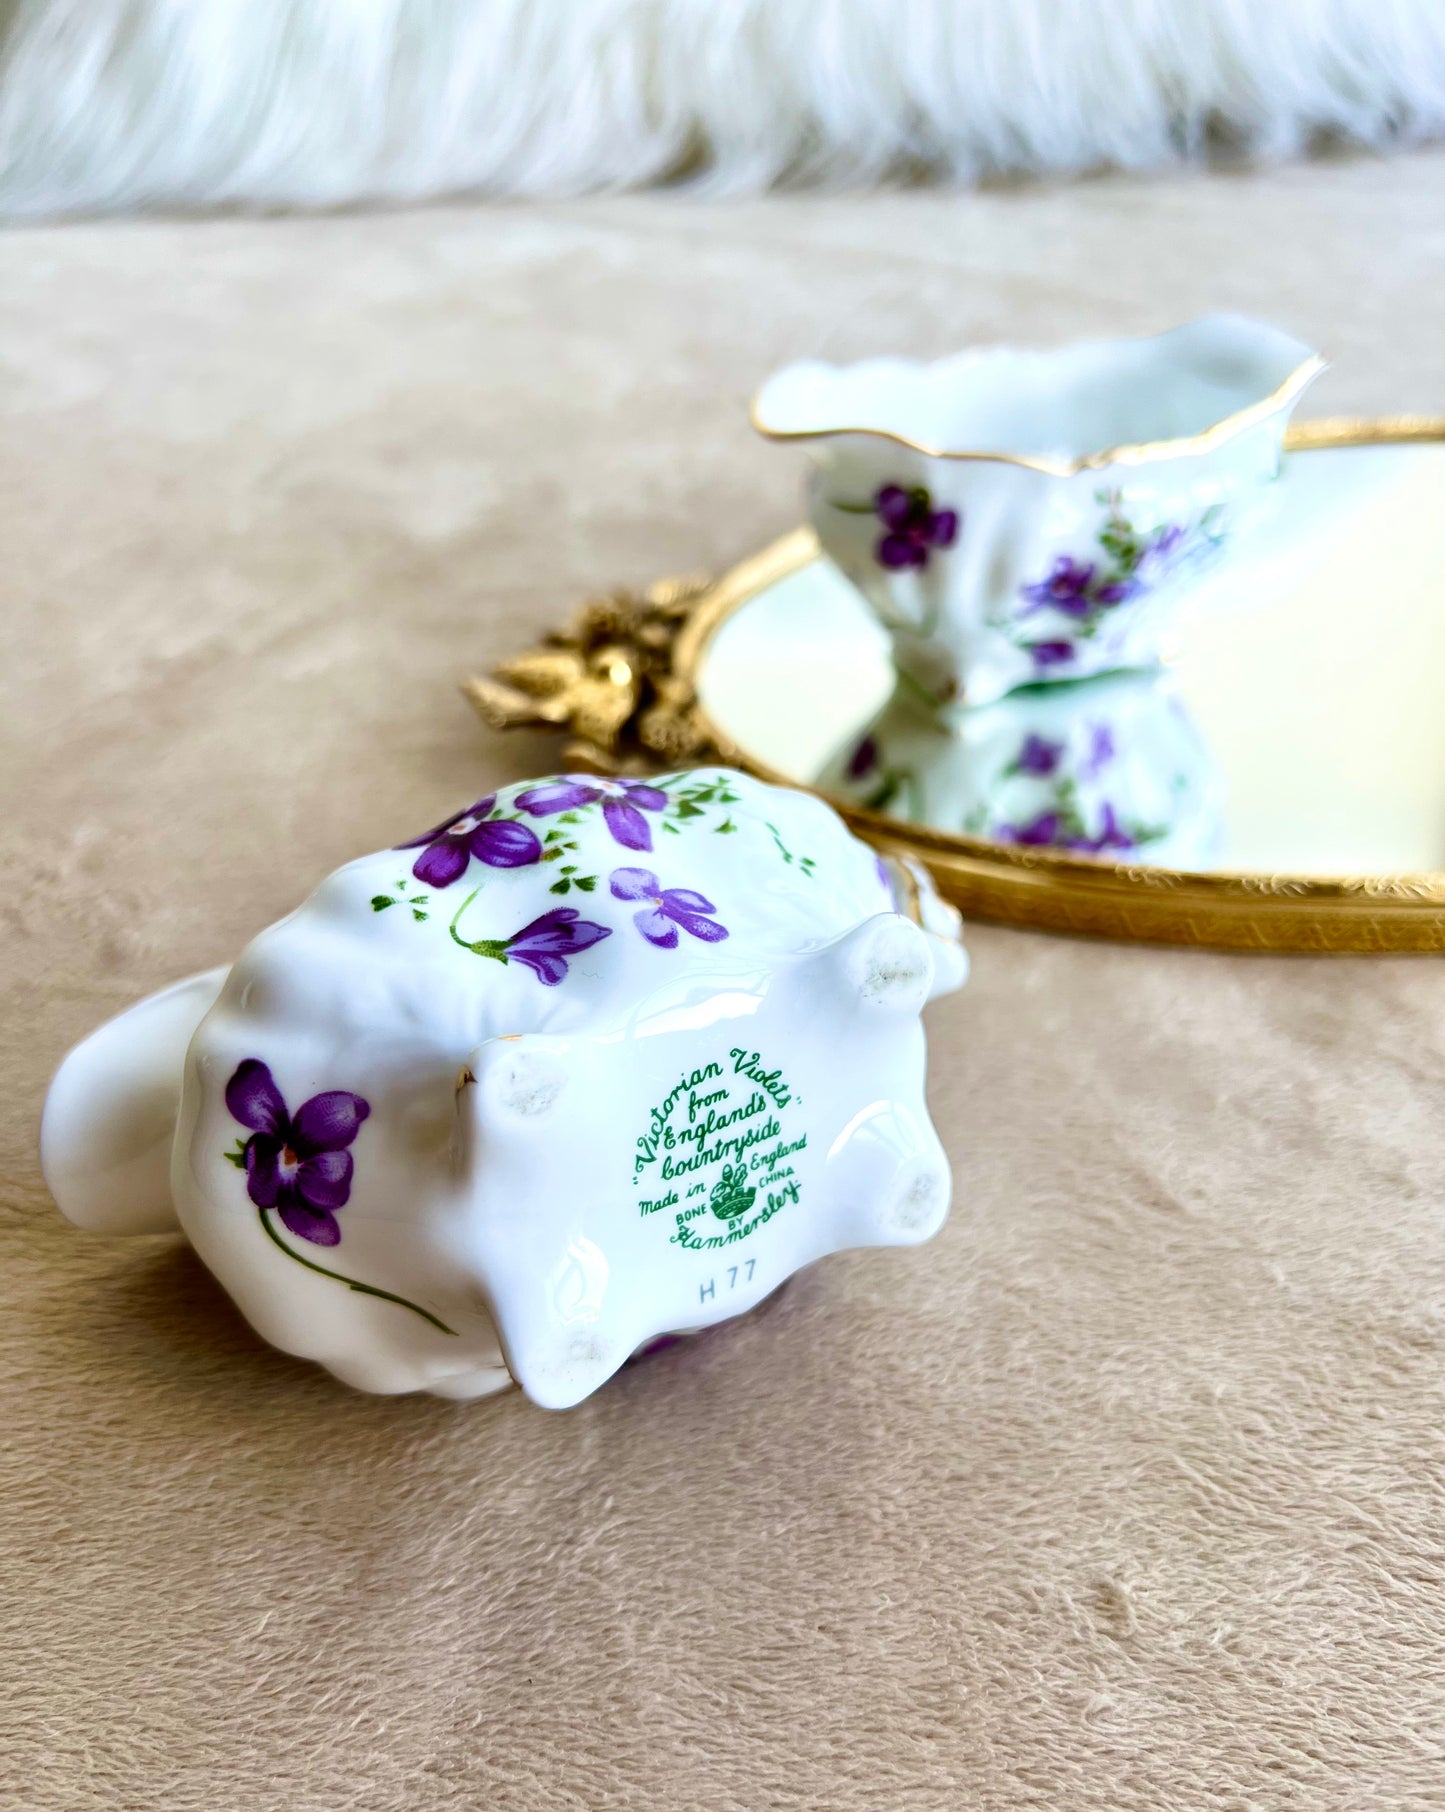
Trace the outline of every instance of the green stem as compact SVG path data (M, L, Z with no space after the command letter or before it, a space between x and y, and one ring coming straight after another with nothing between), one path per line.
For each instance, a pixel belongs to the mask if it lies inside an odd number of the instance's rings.
M457 927L462 916L481 890L481 883L463 901L452 920L449 928L452 939L469 952L501 961L505 964L507 960L505 953L509 940L484 940L468 941L459 936Z
M945 701L932 693L912 674L901 668L895 669L899 690L910 693L915 700L931 712L935 712L942 708Z
M481 890L481 883L463 901L452 919L450 926L450 932L452 939L470 950L471 946L467 941L460 938L457 931L457 927L462 916Z
M265 1208L258 1208L258 1214L265 1233L279 1249L294 1261L319 1274L345 1284L353 1291L391 1302L410 1310L425 1320L445 1335L456 1337L456 1332L431 1313L418 1305L388 1291L349 1279L300 1255L283 1241L267 1217L269 1211Z

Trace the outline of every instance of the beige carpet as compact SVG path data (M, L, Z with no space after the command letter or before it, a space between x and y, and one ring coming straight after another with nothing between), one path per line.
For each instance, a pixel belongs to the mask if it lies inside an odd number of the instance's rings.
M1445 408L1445 155L1223 179L718 208L659 199L306 221L75 225L0 239L0 537L5 605L0 1278L0 1805L8 1812L478 1812L512 1808L887 1812L1037 1807L1098 1812L1341 1812L1445 1805L1445 964L1232 958L1085 944L976 927L971 986L931 1011L934 1108L958 1171L955 1217L932 1248L826 1262L760 1315L634 1367L576 1412L360 1397L260 1347L195 1262L169 1239L107 1244L70 1231L48 1207L33 1156L43 1081L67 1044L145 989L228 956L338 861L429 823L491 781L545 768L550 746L484 734L454 689L467 668L511 649L591 585L731 559L795 518L796 461L751 439L741 405L755 378L789 355L1156 328L1213 304L1267 312L1336 356L1312 409Z

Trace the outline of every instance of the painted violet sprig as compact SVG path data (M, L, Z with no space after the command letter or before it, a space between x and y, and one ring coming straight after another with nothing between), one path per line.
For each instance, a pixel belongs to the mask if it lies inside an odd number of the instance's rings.
M624 849L651 852L656 829L673 837L708 831L720 836L739 832L731 809L742 802L727 772L663 775L655 781L563 775L524 787L499 809L497 794L489 795L402 848L422 850L412 874L437 892L453 884L476 861L495 869L521 868L537 863L552 865L551 894L594 893L601 876L578 871L584 859L578 833L588 813L597 810L611 840ZM449 923L450 940L474 955L529 968L544 985L555 986L565 979L569 961L611 934L611 927L581 917L575 908L554 908L506 937L467 938L460 925L482 888L481 880L465 897ZM727 937L710 901L688 889L664 889L649 869L619 868L610 876L613 897L652 902L633 917L650 941L664 948L676 947L679 929L706 942ZM369 901L374 913L407 904L415 921L425 923L434 907L429 893L410 892L405 877ZM767 821L764 826L784 863L816 881L814 858L789 848L776 826ZM550 822L541 839L516 813Z
M516 820L496 815L496 794L486 796L418 838L396 847L402 850L425 847L413 866L413 877L439 890L450 886L466 872L473 858L493 868L512 869L532 864L542 860L542 844L532 829Z
M1057 771L1065 751L1065 743L1029 733L1011 765L1004 770L1005 775L1025 775L1033 777L1049 777Z
M463 901L451 923L450 932L453 941L474 954L507 964L515 962L531 970L544 985L556 986L568 976L568 961L613 934L610 927L581 919L577 909L567 907L550 910L506 938L467 940L461 936L458 928L463 915L481 890L477 888Z
M717 942L729 937L728 930L715 919L717 908L701 894L689 889L664 889L655 873L640 868L624 867L613 871L608 884L613 896L619 900L648 902L632 916L644 939L662 948L675 948L679 941L679 928L700 941Z
M286 1244L269 1218L273 1212L287 1231L315 1246L336 1247L343 1237L336 1215L349 1201L354 1170L351 1147L372 1109L361 1095L336 1089L310 1097L292 1116L267 1064L249 1057L240 1063L224 1090L228 1111L251 1135L226 1156L246 1174L247 1190L267 1237L289 1258L314 1272L346 1284L349 1289L397 1304L421 1317L444 1334L454 1336L456 1332L424 1308L393 1293L349 1278L303 1256Z
M643 813L663 813L669 804L667 792L655 786L633 780L613 780L567 774L520 793L515 802L518 808L537 818L574 811L601 802L603 819L615 842L631 851L650 851L653 847L651 829Z
M1041 674L1047 674L1050 669L1071 663L1078 655L1074 642L1060 638L1054 638L1037 642L1022 644L1023 651L1030 655L1035 668Z
M1091 623L1106 610L1136 595L1137 588L1130 579L1115 576L1091 562L1079 562L1066 553L1057 557L1049 574L1044 579L1022 586L1021 595L1028 607L1024 614L1047 607L1078 621Z
M1147 596L1186 563L1213 554L1226 537L1221 522L1222 506L1212 505L1191 528L1175 522L1140 532L1125 514L1119 492L1110 490L1098 492L1097 500L1107 511L1096 537L1099 553L1094 559L1079 559L1066 552L1056 556L1046 576L1020 586L1021 620L1047 610L1067 620L1073 640L1056 637L1022 645L1040 672L1074 660L1077 640L1091 638L1114 609Z
M1106 722L1090 724L1087 750L1071 768L1064 766L1068 745L1029 732L1014 759L1003 771L1003 778L1020 776L1052 782L1048 802L1026 822L998 824L990 834L994 839L1021 847L1048 847L1079 854L1127 853L1164 836L1163 827L1121 822L1112 801L1103 801L1098 829L1091 832L1083 817L1079 796L1078 780L1091 781L1116 758L1114 735Z
M922 485L905 487L894 482L882 486L869 504L835 502L834 507L847 514L875 514L884 530L875 544L874 556L879 565L892 572L926 568L934 551L952 546L957 539L961 523L960 513L951 508L935 509L930 491Z
M1094 855L1112 851L1125 852L1157 839L1163 832L1151 827L1126 827L1120 823L1112 803L1104 802L1099 830L1091 835L1073 800L1063 800L1022 825L999 825L993 835L999 841L1022 847L1050 847L1074 853Z

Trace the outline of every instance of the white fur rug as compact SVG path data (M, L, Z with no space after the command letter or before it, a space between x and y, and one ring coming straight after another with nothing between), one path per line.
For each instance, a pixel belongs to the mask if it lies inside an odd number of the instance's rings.
M228 203L312 206L470 190L501 194L559 194L685 177L733 193L788 182L853 182L928 173L964 181L992 171L1074 171L1111 164L1137 168L1197 155L1216 133L1263 157L1292 153L1323 134L1379 145L1445 132L1445 0L449 0L0 0L0 212L11 214Z

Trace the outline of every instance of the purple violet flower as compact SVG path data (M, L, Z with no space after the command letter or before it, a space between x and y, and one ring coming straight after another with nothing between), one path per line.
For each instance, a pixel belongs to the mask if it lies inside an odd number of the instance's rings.
M1065 846L1078 851L1097 854L1109 850L1125 851L1136 847L1136 841L1119 823L1112 804L1106 801L1103 808L1103 823L1099 832L1093 837L1079 837L1068 840Z
M1071 662L1075 658L1076 652L1074 644L1067 640L1049 640L1030 644L1023 644L1023 651L1030 655L1035 667L1042 669Z
M1089 753L1081 771L1083 778L1091 779L1115 757L1117 751L1111 728L1105 723L1095 723L1091 728L1091 739Z
M1014 764L1015 771L1021 774L1043 777L1051 775L1056 771L1064 751L1064 743L1047 740L1035 734L1028 734Z
M960 524L959 513L952 509L934 510L930 492L923 486L905 488L895 483L880 488L875 497L874 509L886 531L876 543L875 558L888 570L921 569L926 567L933 550L951 546L956 541Z
M507 869L525 866L539 861L542 853L540 841L529 827L507 819L493 819L489 816L495 805L495 796L490 794L418 838L397 847L404 850L426 846L412 867L413 876L437 889L447 888L465 873L473 856L491 867Z
M871 772L877 766L878 752L877 744L873 736L865 736L852 752L847 765L847 776L856 779L861 778Z
M663 889L656 875L641 868L624 867L613 871L609 884L614 898L630 901L646 900L649 904L634 914L634 922L647 941L664 948L675 948L679 942L678 927L702 941L717 942L728 937L728 930L715 920L716 907L701 894L689 889Z
M995 834L999 841L1027 847L1052 847L1077 853L1098 854L1108 850L1126 851L1136 847L1136 841L1119 823L1112 805L1106 802L1103 808L1103 822L1098 835L1068 834L1066 818L1057 810L1045 811L1025 825L1001 825Z
M662 812L669 802L664 790L641 782L568 775L542 783L517 796L517 807L535 817L543 817L603 801L603 817L615 841L629 850L649 851L653 848L651 830L642 812Z
M1031 610L1051 608L1076 619L1088 618L1099 606L1113 606L1127 601L1138 588L1131 579L1118 579L1105 584L1097 584L1095 564L1077 562L1069 555L1059 555L1046 579L1021 587L1021 594Z
M1000 841L1023 846L1054 846L1058 843L1061 820L1060 814L1054 810L1043 813L1027 824L1021 826L1009 825L999 825L996 835Z
M312 1096L291 1116L267 1064L253 1058L241 1062L226 1087L225 1101L233 1117L252 1131L243 1148L249 1198L259 1209L276 1209L283 1224L295 1235L319 1246L336 1246L342 1237L334 1215L349 1199L354 1165L349 1148L370 1112L369 1103L357 1094L335 1090Z
M1095 572L1093 563L1077 563L1069 555L1059 555L1046 579L1022 586L1021 594L1032 609L1053 608L1067 615L1081 617L1088 615L1092 607L1090 591Z
M556 908L535 919L507 939L484 939L465 944L474 953L507 963L516 962L530 969L544 985L555 986L566 977L568 960L613 934L610 927L581 919L576 908Z
M1185 553L1186 531L1182 525L1172 524L1159 530L1143 550L1136 565L1134 576L1137 586L1155 585L1162 580L1179 557Z

